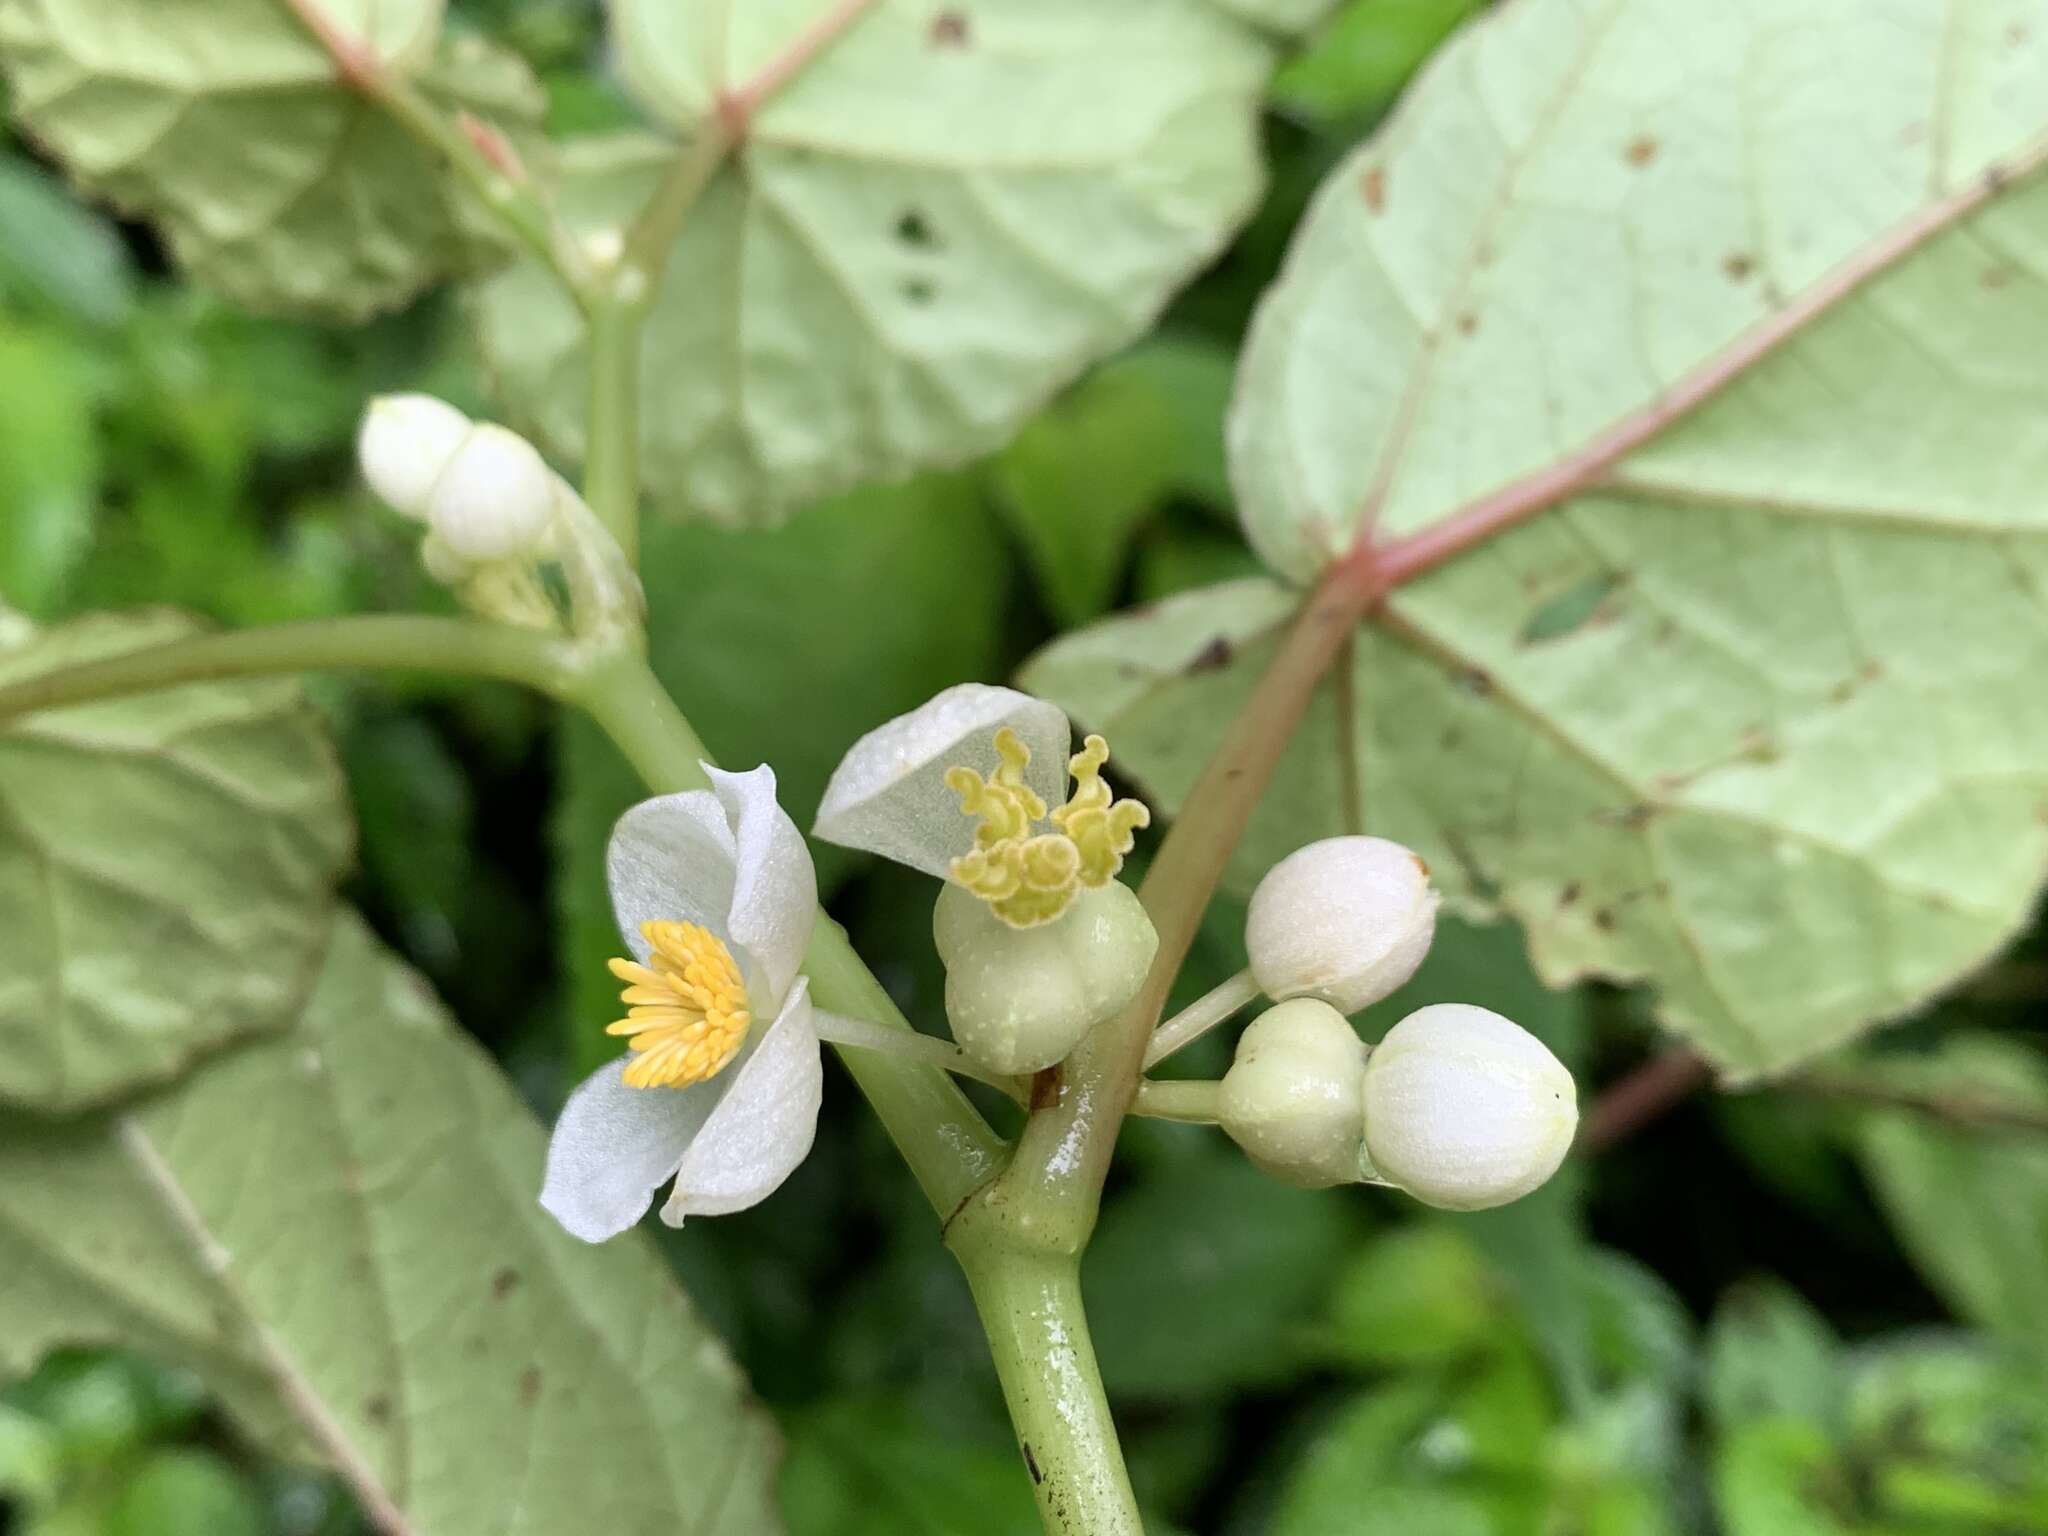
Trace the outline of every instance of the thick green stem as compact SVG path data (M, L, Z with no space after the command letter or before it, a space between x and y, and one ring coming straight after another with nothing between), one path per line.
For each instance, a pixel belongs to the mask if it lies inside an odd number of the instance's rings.
M122 653L0 685L0 719L31 712L205 681L342 669L454 672L521 683L557 699L566 695L581 667L575 648L541 633L460 619L401 615L359 615L195 636Z
M1142 1536L1143 1528L1096 1363L1080 1292L1078 1252L1034 1247L999 1223L970 1218L954 1222L947 1239L965 1272L981 1318L1045 1529L1055 1536Z
M951 1077L936 1067L886 1056L871 1050L846 1048L838 1054L870 1102L940 1217L950 1214L999 1169L1004 1146ZM664 689L639 656L622 656L590 675L572 696L607 733L651 789L661 793L708 786L702 765L710 756ZM804 963L815 1002L824 1009L907 1030L910 1026L852 948L842 928L822 915Z

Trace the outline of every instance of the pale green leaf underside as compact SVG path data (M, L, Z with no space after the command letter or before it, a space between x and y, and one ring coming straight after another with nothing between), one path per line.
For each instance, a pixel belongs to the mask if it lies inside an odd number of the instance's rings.
M1256 34L1196 0L1130 0L1110 8L1084 0L972 0L949 7L884 0L835 41L752 119L744 146L696 204L657 294L645 352L643 430L649 485L675 509L730 520L766 520L841 487L965 460L997 446L1062 383L1145 328L1178 285L1215 251L1248 210L1260 182L1255 124L1269 50ZM664 1L615 6L621 64L655 114L687 135L698 131L717 93L754 77L825 6L800 0L683 6ZM530 262L485 286L480 305L485 353L513 413L571 457L581 456L587 388L580 324L542 271ZM567 156L564 213L584 233L624 226L676 150L645 138L584 145Z
M1233 468L1253 541L1279 570L1309 575L1384 491L1380 532L1412 536L1502 488L1554 507L1393 593L1313 712L1238 870L1246 877L1297 842L1356 824L1415 843L1464 900L1518 915L1549 982L1596 974L1654 980L1665 1019L1735 1075L1779 1069L1916 1004L1992 953L2026 918L2048 851L2048 402L2048 190L2027 174L2048 118L2048 4L1894 4L1878 26L1859 4L1713 7L1518 0L1446 50L1384 133L1332 178L1254 329L1232 426ZM1203 596L1057 646L1033 677L1095 728L1171 810L1284 620L1285 595L1253 586L1224 601ZM1619 431L1644 440L1612 465L1597 449Z
M23 126L52 150L83 187L161 225L177 260L199 280L250 308L357 318L397 305L445 274L473 267L481 254L476 213L455 193L442 167L383 112L338 82L333 66L281 0L0 0L0 54ZM322 10L344 31L367 41L389 68L411 76L450 109L479 106L497 120L537 122L542 106L537 86L517 62L466 39L436 62L442 0L322 0Z
M196 1056L249 1033L284 1027L304 998L329 921L334 886L352 851L352 826L345 787L319 721L292 683L193 685L141 698L32 715L0 725L0 1100L51 1111L74 1109L177 1074ZM161 615L83 620L0 653L0 682L173 638L190 628L184 619Z
M2048 322L2039 273L2048 266L2048 203L2032 189L1986 200L1986 181L2031 173L2048 139L2048 5L2041 0L1897 0L1877 20L1864 0L1701 7L1684 0L1514 0L1437 55L1388 123L1326 182L1252 328L1231 428L1234 476L1248 532L1275 571L1304 580L1349 545L1368 517L1381 537L1412 534L1491 494L1574 462L1610 434L1688 401L1699 380L1778 340L1774 361L1618 471L1661 488L1738 500L1764 493L1882 516L1982 519L2037 482L2048 449L2009 430L2037 404L2028 369ZM1870 264L1893 267L1891 276L1855 289Z
M17 1372L57 1344L110 1340L199 1370L252 1434L296 1443L340 1466L371 1513L399 1536L552 1536L584 1530L630 1536L762 1536L779 1528L770 1503L773 1433L728 1360L647 1246L631 1238L593 1249L566 1237L536 1207L544 1137L480 1052L454 1030L416 978L389 959L353 917L341 917L304 1016L288 1035L220 1058L171 1094L130 1111L38 1130L16 1119L0 1128L0 1368Z

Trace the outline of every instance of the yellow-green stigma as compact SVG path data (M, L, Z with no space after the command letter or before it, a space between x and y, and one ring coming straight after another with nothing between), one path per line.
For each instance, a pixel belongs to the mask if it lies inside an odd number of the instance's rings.
M745 1039L752 1018L741 972L728 947L701 925L675 921L650 921L640 926L651 950L647 966L619 958L608 962L613 974L627 984L620 997L628 1007L628 1017L608 1026L608 1034L630 1036L628 1046L636 1054L623 1073L623 1082L636 1088L685 1087L711 1078L729 1063Z
M986 779L963 765L949 769L944 780L961 798L963 813L980 818L973 849L950 863L952 879L981 898L1004 923L1022 930L1060 917L1081 888L1100 888L1115 878L1133 844L1135 831L1150 824L1148 807L1135 800L1115 800L1100 775L1110 753L1104 738L1091 734L1067 766L1076 784L1067 802L1049 813L1053 831L1035 830L1049 816L1046 804L1024 781L1031 752L1007 726L993 738L1000 764Z

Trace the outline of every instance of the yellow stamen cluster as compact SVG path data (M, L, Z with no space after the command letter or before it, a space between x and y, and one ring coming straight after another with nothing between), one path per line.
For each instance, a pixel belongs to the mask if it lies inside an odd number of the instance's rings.
M1045 803L1024 781L1031 752L1007 726L993 739L1000 765L986 779L964 766L949 768L944 780L961 798L963 813L980 818L973 850L951 862L952 879L982 898L1005 924L1022 930L1060 917L1081 888L1100 888L1114 879L1133 844L1135 831L1149 825L1149 810L1136 800L1115 801L1099 773L1110 755L1104 738L1092 734L1067 766L1076 783L1068 802L1049 814L1055 831L1034 830L1049 812Z
M607 1034L628 1036L635 1059L626 1067L622 1080L632 1088L683 1087L709 1079L726 1066L742 1044L752 1020L740 969L727 946L703 926L677 921L643 922L640 931L651 947L650 965L613 958L610 971L626 984L620 998L628 1007L628 1017L608 1026Z

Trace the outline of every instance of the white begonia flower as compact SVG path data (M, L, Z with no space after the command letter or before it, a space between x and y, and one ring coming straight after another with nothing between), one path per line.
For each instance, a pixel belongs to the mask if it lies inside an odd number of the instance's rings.
M1070 722L1056 706L1007 688L970 683L948 688L923 706L870 732L853 746L832 776L813 829L829 842L876 853L959 885L979 896L1009 928L1029 928L1058 919L1082 889L1099 889L1113 881L1138 829L1150 824L1147 808L1133 800L1114 801L1100 774L1109 752L1101 736L1088 736L1083 751L1070 757ZM1063 796L1069 773L1076 780L1072 796Z
M365 414L357 441L358 461L365 478L377 496L402 514L429 526L429 561L439 561L448 579L473 567L530 555L544 548L556 525L564 493L574 496L529 442L504 426L474 421L449 403L421 393L374 398Z
M1275 864L1256 887L1247 913L1246 942L1252 972L1262 991L1276 1000L1315 995L1349 1015L1391 994L1411 978L1432 946L1439 898L1431 886L1427 864L1409 848L1384 838L1345 835L1308 844Z
M475 426L469 417L451 404L429 395L413 393L382 396L372 400L363 417L357 441L358 461L366 481L379 498L404 516L426 522L429 500L442 472Z
M822 1094L821 1052L806 981L798 974L818 914L814 868L802 836L777 802L770 768L735 775L705 766L714 787L646 800L621 817L608 849L607 875L618 923L635 960L613 962L630 1013L609 1031L630 1037L631 1053L599 1070L576 1089L556 1122L540 1202L571 1234L600 1242L634 1226L663 1182L675 1180L660 1217L678 1227L687 1216L724 1214L756 1205L791 1174L812 1146Z

